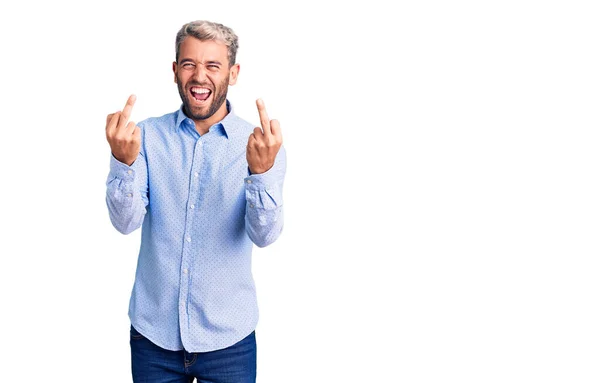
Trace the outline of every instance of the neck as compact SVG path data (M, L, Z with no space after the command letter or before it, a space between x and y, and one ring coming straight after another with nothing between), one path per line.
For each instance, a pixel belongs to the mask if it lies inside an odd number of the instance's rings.
M202 120L194 120L195 125L196 129L200 135L207 133L210 127L224 119L228 113L226 103L226 101L224 101L219 109L210 117L206 119Z

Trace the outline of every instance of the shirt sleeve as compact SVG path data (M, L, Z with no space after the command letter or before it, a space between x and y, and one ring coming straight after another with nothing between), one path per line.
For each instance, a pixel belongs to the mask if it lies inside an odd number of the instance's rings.
M147 166L144 153L141 150L137 158L133 164L129 166L117 160L111 154L110 169L106 184L107 189L106 196L106 201L110 219L114 227L122 234L128 234L139 228L142 224L148 203L148 183Z
M245 178L246 209L245 220L246 231L253 243L260 247L264 247L274 242L279 236L283 228L283 186L286 169L286 153L285 148L281 146L275 161L274 166L265 173L250 175Z

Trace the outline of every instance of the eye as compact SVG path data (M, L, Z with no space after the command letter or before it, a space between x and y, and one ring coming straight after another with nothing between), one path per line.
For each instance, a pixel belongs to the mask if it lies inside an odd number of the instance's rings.
M211 64L207 65L207 68L213 71L217 71L219 70L219 66L215 64Z
M182 67L185 69L192 69L196 66L192 63L187 62L182 65Z

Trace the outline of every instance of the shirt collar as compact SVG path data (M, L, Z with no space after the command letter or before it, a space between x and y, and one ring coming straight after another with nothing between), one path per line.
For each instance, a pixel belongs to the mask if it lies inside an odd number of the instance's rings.
M239 117L234 113L233 107L229 100L226 100L226 105L228 113L222 120L213 126L218 126L223 130L226 137L229 138L236 136L244 132L240 125L239 121ZM182 123L189 124L189 127L193 127L194 121L186 116L183 110L183 103L179 109L177 113L177 117L175 127L179 129Z

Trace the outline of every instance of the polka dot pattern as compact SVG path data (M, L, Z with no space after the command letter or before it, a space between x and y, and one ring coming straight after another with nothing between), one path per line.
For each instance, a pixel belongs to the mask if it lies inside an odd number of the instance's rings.
M146 119L138 124L142 131L142 149L137 159L130 167L111 157L106 199L111 221L117 230L126 234L142 226L142 236L135 279L129 307L129 316L134 327L143 335L159 346L168 350L186 350L190 352L205 352L225 348L241 340L255 329L258 319L258 311L254 282L251 271L251 257L253 245L266 246L277 239L283 227L283 204L282 193L286 164L285 150L282 146L272 169L260 175L249 175L246 159L246 144L254 126L235 115L228 101L229 114L201 137L196 130L193 121L186 117L182 110L159 117Z

